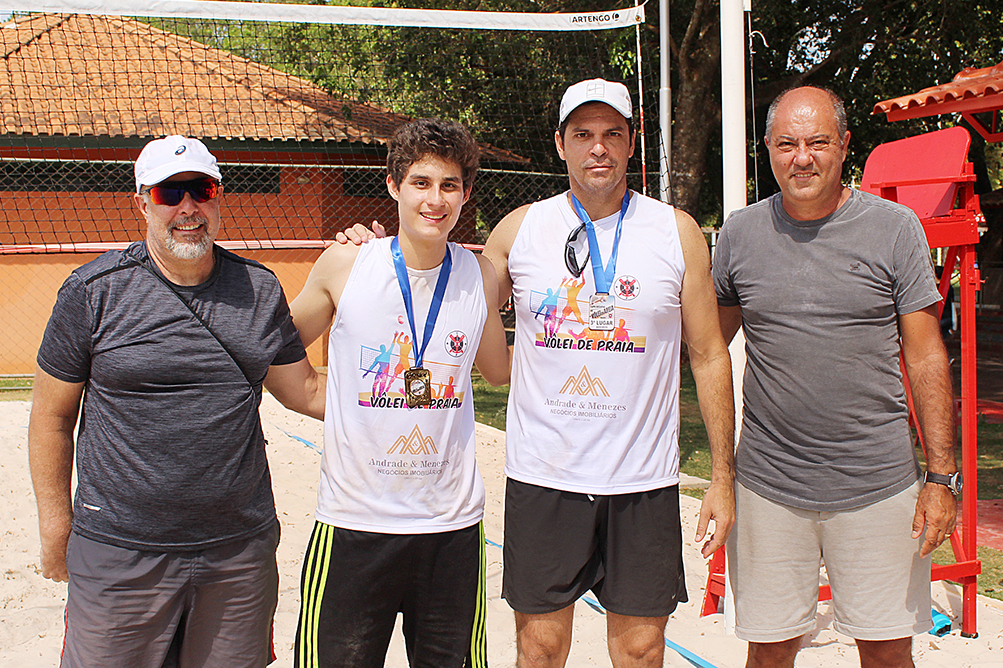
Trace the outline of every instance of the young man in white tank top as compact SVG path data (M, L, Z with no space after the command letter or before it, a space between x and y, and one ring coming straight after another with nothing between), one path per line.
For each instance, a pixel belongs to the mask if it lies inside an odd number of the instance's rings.
M678 494L678 404L680 340L685 338L712 454L712 480L701 507L696 540L703 541L712 519L715 529L701 549L706 558L723 545L734 521L734 415L730 359L720 330L707 243L690 215L626 189L627 162L635 149L631 100L625 85L597 79L570 85L562 99L555 148L568 167L569 192L510 212L493 230L483 252L497 271L499 300L514 295L517 319L507 426L505 533L503 593L516 615L518 667L564 666L570 649L575 601L590 588L607 609L609 650L613 666L662 666L664 625L677 603L687 601L682 565ZM372 236L358 225L338 240L359 243Z
M315 529L303 564L301 620L297 632L295 666L382 666L398 612L402 613L407 650L411 666L486 666L483 585L483 486L474 457L474 424L470 371L474 362L489 384L508 382L509 353L498 310L497 280L490 262L446 241L472 188L477 166L478 145L461 124L422 118L398 129L389 144L387 188L398 204L400 234L362 247L333 244L316 262L301 294L290 304L294 322L307 346L331 325L324 450ZM380 383L369 376L379 367Z

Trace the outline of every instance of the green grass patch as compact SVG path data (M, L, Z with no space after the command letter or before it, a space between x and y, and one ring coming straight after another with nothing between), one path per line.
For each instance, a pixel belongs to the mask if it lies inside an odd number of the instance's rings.
M688 496L702 501L706 493L706 489L700 488L692 488L682 487L680 490L680 494Z
M506 419L506 412L509 389L508 385L496 387L491 386L475 369L472 373L472 380L474 397L475 419L479 422L505 431Z
M998 499L1003 498L1003 424L991 424L980 419L978 423L978 445L977 449L978 495L980 499ZM960 466L960 452L958 460Z
M708 438L699 408L695 384L689 365L684 364L681 371L680 408L680 433L679 437L680 459L680 468L683 473L708 480L711 476L711 459ZM703 497L702 493L698 496L692 493L691 496Z
M0 401L27 400L31 400L31 387L33 383L33 376L6 376L0 378Z
M1003 600L1003 551L996 550L985 546L977 546L977 554L982 566L982 573L977 576L977 585L978 593L999 600ZM951 564L955 562L949 540L945 542L935 550L932 556L934 564Z
M977 426L977 445L978 499L1003 499L1003 424L997 424L989 423L980 417ZM962 463L961 446L961 430L959 426L958 433L956 459L959 469ZM917 445L917 456L925 468L925 457L921 447Z

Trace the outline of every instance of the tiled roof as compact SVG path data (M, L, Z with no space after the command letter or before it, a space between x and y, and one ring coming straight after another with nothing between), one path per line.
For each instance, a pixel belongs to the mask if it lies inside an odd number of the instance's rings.
M312 140L383 144L408 117L353 100L337 98L308 81L131 19L118 17L42 14L0 25L0 132L29 135L87 135L155 137L174 133L209 139ZM524 162L511 153L481 144L484 159Z
M956 75L950 83L927 88L913 94L879 102L874 107L873 114L886 113L891 121L950 113L976 113L995 110L1003 108L1003 61L995 66L984 68L966 68Z

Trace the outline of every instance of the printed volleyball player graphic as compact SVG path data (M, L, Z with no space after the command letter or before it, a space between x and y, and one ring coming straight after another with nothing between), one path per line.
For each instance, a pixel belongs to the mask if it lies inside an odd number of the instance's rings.
M644 353L646 335L630 334L633 329L634 309L627 305L640 293L640 283L635 277L624 274L612 282L612 295L598 292L587 298L579 299L579 293L587 291L589 271L588 258L593 257L587 244L581 241L587 239L587 227L584 221L569 234L564 253L565 264L572 277L562 278L558 287L529 290L530 302L534 320L539 321L542 315L542 330L536 336L536 345L549 348L631 353ZM608 266L607 274L612 274L616 267Z
M408 402L407 372L414 367L411 355L413 344L409 336L396 330L393 335L394 347L389 347L385 344L361 344L358 351L360 380L365 380L358 385L358 405L370 408L393 409L423 408L432 409L456 408L461 406L466 395L464 390L456 390L454 378L460 375L462 366L457 359L466 349L466 337L462 332L454 331L447 336L447 355L433 354L422 359L422 368L429 376L420 378L421 386L411 385L420 399L417 403L413 397L411 406ZM460 351L454 356L449 350ZM427 399L422 398L427 389Z
M498 310L497 279L491 262L447 241L471 192L478 162L478 146L464 126L435 118L406 123L393 136L389 143L387 189L398 205L399 235L358 246L331 245L318 259L302 291L289 308L303 340L311 343L330 326L323 458L314 532L307 547L303 570L302 608L296 641L296 666L382 666L398 612L404 612L403 628L411 664L459 668L483 666L485 636L482 550L484 490L474 455L474 418L470 377L473 364L490 384L508 382L509 353Z

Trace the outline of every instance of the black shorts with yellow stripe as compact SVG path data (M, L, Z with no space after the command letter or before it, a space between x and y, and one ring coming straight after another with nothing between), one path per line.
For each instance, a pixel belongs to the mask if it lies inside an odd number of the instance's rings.
M398 612L403 614L404 642L411 668L487 668L486 636L485 547L482 523L454 531L425 534L383 534L344 529L317 522L307 548L301 579L301 608L296 637L294 665L299 668L383 666Z

